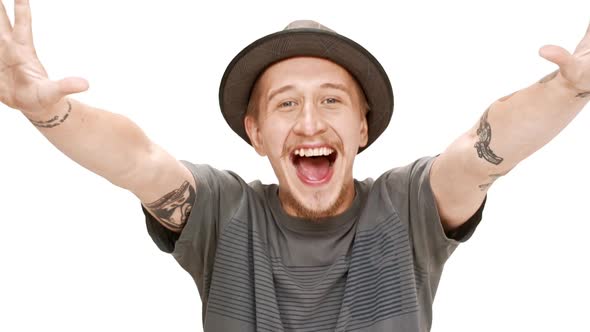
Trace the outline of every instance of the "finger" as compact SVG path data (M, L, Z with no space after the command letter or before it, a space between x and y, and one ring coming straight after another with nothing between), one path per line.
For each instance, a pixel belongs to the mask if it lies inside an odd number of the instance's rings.
M32 23L30 6L28 0L15 0L15 5L14 9L15 13L14 31L16 39L24 43L32 44L33 39L32 36Z
M539 55L549 61L554 63L560 67L560 70L567 70L570 66L574 59L570 53L562 47L554 45L547 45L542 47L539 51Z
M84 79L77 77L70 77L55 81L48 80L41 83L38 87L37 96L39 104L43 106L53 105L61 99L70 94L82 92L88 89L88 82Z
M62 79L56 82L57 84L58 90L62 97L70 94L82 92L88 90L89 86L88 81L82 78L78 77L70 77Z
M0 1L0 33L8 33L12 32L12 27L5 8L2 1Z

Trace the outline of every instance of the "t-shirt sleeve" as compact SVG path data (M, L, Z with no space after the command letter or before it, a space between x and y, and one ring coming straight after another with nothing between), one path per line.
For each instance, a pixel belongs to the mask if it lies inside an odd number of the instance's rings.
M390 196L397 208L401 218L407 223L415 255L419 259L428 259L430 264L442 265L460 243L469 239L472 235L481 220L483 211L487 197L476 212L460 228L446 234L443 228L434 196L430 183L430 170L436 157L424 157L406 166L393 169L388 173L386 179Z
M481 219L485 201L485 199L477 211L462 227L450 234L446 234L443 228L432 189L430 185L430 173L431 167L436 157L424 157L406 166L393 169L386 173L383 179L391 202L400 219L407 227L413 258L414 271L418 300L422 307L420 311L423 323L429 326L432 316L432 306L445 263L460 242L466 241L473 233Z
M164 252L171 253L181 266L193 276L199 288L203 285L212 266L218 239L224 227L230 220L237 210L244 195L247 184L233 172L219 170L207 165L196 165L186 161L181 161L193 174L196 185L196 198L185 226L180 233L173 232L164 227L142 206L142 210L145 216L147 231L157 246Z

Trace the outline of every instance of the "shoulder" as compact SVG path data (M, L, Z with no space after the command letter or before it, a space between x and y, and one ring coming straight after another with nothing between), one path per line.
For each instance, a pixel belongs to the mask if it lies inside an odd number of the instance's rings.
M428 175L433 162L437 158L427 156L415 160L408 164L390 169L379 176L376 180L367 179L359 183L366 188L367 198L364 204L364 210L370 215L372 219L400 219L405 223L410 222L410 215L418 216L411 212L430 207L432 202L432 196L431 189L429 184Z
M375 180L373 185L374 189L379 189L384 190L389 194L408 194L412 187L423 184L428 184L429 180L430 170L437 156L424 156L404 165L392 168L386 171Z

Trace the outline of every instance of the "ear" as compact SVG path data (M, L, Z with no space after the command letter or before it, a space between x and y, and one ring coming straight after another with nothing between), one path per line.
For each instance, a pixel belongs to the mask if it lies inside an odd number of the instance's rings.
M264 146L262 136L260 132L260 128L257 119L251 115L246 115L244 119L244 125L248 136L252 145L257 153L261 156L265 156L266 154L264 150Z
M368 141L368 125L366 116L363 116L361 120L360 129L360 142L359 147L364 147L367 145Z

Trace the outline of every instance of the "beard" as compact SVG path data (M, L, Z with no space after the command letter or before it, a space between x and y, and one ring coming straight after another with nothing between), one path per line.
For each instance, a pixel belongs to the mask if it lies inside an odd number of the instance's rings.
M335 201L328 207L322 210L317 210L308 208L289 191L279 191L279 197L285 211L289 210L294 212L295 217L306 219L315 222L321 222L322 218L330 217L335 215L345 201L349 188L354 185L354 182L350 182L346 184L343 184ZM316 192L315 197L314 197L316 201L321 199Z

